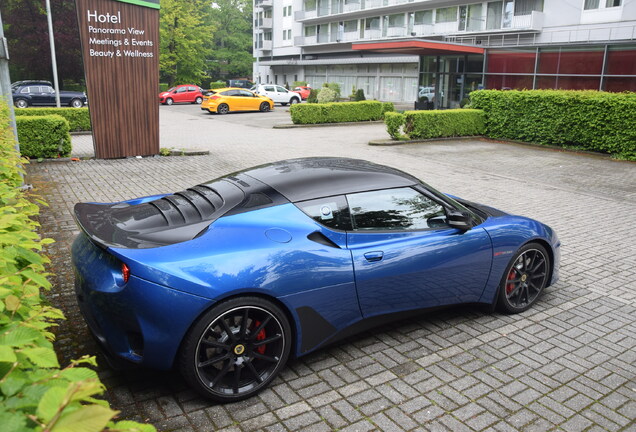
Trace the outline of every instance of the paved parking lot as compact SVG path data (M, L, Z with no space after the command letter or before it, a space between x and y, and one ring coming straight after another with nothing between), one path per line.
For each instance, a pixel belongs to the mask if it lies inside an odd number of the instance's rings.
M181 189L238 169L285 158L319 155L357 157L397 167L444 191L544 221L556 229L562 242L561 282L549 288L537 306L523 315L507 316L466 307L437 312L374 329L291 363L269 389L249 400L223 407L205 400L188 390L178 374L148 371L116 372L102 366L100 374L108 389L106 396L123 417L150 422L162 431L292 431L296 430L473 431L636 431L636 164L518 145L476 140L382 147L367 146L368 141L388 137L382 125L276 130L271 125L290 121L285 108L278 108L272 113L209 115L190 105L161 107L161 146L209 149L210 156L172 157L31 164L28 179L50 204L41 214L42 233L58 241L50 248L55 276L50 298L69 318L60 326L56 343L61 360L98 352L80 316L74 300L69 254L70 245L77 231L69 211L77 201L113 201Z

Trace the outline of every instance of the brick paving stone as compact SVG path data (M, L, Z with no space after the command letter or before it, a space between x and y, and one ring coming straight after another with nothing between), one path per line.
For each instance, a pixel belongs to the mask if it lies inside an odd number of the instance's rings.
M563 243L560 282L547 290L538 304L523 314L509 316L468 307L432 312L379 327L292 361L266 391L253 399L223 406L203 399L189 389L178 373L148 371L118 372L101 365L97 371L108 389L105 396L124 418L152 422L160 431L276 431L305 430L540 431L547 430L636 432L636 270L636 231L615 228L636 225L636 165L580 155L484 140L443 142L389 147L369 147L366 141L387 135L383 125L365 125L337 128L273 130L271 124L289 121L287 110L220 117L204 115L188 106L160 110L162 147L179 142L210 150L210 156L174 157L30 164L27 179L50 205L40 214L41 234L58 242L45 248L52 260L53 288L46 296L69 317L57 329L55 347L62 364L87 353L102 359L76 307L68 250L77 231L71 209L77 201L110 202L182 189L243 168L275 160L303 156L331 156L358 157L398 167L445 191L543 221L555 228ZM90 155L91 138L73 138L77 154ZM188 124L187 131L174 125Z

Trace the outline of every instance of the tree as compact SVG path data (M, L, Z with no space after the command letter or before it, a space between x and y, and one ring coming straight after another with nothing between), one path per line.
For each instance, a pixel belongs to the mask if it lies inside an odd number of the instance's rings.
M209 0L162 0L160 12L160 73L162 81L172 85L176 83L194 83L199 84L206 75L206 58L210 55L211 37L213 28L210 15L211 9Z
M216 0L213 4L211 10L211 18L216 28L212 37L213 49L209 66L210 75L217 78L251 77L253 60L252 53L252 2L248 0Z
M0 4L4 25L4 30L9 44L10 62L10 73L13 81L28 79L47 79L52 80L52 69L48 27L45 4L45 0L2 0ZM84 79L76 12L74 0L57 0L51 1L54 35L56 52L59 81L70 80L77 82Z

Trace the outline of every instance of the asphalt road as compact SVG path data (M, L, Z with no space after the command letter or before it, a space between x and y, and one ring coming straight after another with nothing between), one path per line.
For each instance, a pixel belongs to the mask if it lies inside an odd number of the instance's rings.
M76 307L68 249L77 231L69 212L77 201L113 201L178 190L238 169L281 159L306 156L341 156L362 158L400 168L420 178L440 190L541 220L556 229L563 244L560 282L548 289L538 305L524 314L509 316L463 307L432 313L377 328L290 363L269 389L249 400L223 407L202 399L187 389L178 374L150 371L116 372L102 366L99 373L107 387L106 397L124 418L151 422L163 431L291 431L295 430L476 431L636 431L636 214L636 164L540 148L482 140L446 141L372 148L367 141L389 137L381 124L276 130L274 124L290 122L286 107L277 107L274 112L209 115L191 104L160 108L162 147L209 149L209 156L169 157L32 164L28 166L28 180L50 204L41 214L42 234L58 241L47 250L53 259L54 287L49 297L68 317L57 332L56 348L63 364L73 357L98 352ZM76 152L90 152L90 139L75 138Z

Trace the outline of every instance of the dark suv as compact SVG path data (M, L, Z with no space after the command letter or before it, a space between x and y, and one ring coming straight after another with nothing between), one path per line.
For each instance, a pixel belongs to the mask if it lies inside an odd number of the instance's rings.
M54 89L49 81L44 81L30 80L16 82L11 85L12 94L14 105L19 108L25 108L29 106L44 105L56 106L56 98ZM67 91L60 91L60 101L61 105L65 105L76 108L83 107L87 102L86 94L81 92Z

